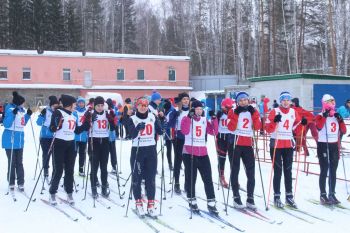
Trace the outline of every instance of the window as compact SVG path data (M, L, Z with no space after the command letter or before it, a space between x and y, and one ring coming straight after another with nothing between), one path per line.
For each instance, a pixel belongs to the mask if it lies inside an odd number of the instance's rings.
M22 69L23 73L22 79L25 80L30 80L31 78L31 68L24 68Z
M64 68L63 71L63 80L68 81L72 80L71 79L71 69Z
M144 70L137 70L137 80L144 80Z
M176 81L176 70L172 68L170 68L169 71L168 76L168 80L171 81Z
M124 69L117 69L117 80L124 80Z
M0 80L3 79L7 79L7 71L8 73L7 67L0 67Z

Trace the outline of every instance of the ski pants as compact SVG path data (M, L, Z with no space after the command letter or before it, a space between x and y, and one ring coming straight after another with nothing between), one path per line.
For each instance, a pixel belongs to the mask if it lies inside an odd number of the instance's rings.
M53 139L51 138L40 138L40 143L42 150L42 164L44 171L44 176L48 176L49 172L49 167L50 157L52 153L48 154L49 152L50 147Z
M86 150L87 142L80 141L76 141L76 150L79 154L79 172L84 172L84 168L86 159Z
M180 172L182 162L183 158L183 154L182 154L184 143L184 139L176 138L175 141L175 150L174 167L174 176L175 184L179 184Z
M113 142L109 142L109 151L111 159L111 162L112 168L116 170L117 161L117 157L116 146L115 141L111 141Z
M167 155L166 153L167 159L169 166L172 165L172 155L171 157L172 153L172 140L165 140L167 153Z
M218 163L218 167L219 171L223 171L225 168L226 156L228 153L229 158L232 157L234 148L235 135L234 134L230 134L218 133L216 140L217 140L217 145Z
M108 180L107 182L108 174L107 168L109 156L109 138L107 137L101 138L97 138L93 137L95 138L89 139L89 141L90 145L92 140L92 145L88 146L91 151L91 155L90 159L91 163L91 175L90 173L91 186L92 188L96 188L97 175L98 168L100 168L101 176L101 181L102 187L108 187Z
M12 162L11 159L11 149L5 149L8 160L8 164L7 181L8 179L10 185L15 185L15 180L17 176L17 184L20 185L24 185L24 177L23 158L23 149L13 149L12 158ZM11 169L11 173L10 175L10 171Z

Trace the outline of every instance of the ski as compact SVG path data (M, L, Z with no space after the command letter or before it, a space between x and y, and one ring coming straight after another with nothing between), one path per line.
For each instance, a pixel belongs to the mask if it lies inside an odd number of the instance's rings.
M66 204L74 210L79 213L88 220L91 220L92 218L93 217L89 216L79 208L77 207L73 204L73 205L71 204L66 200L58 196L57 196L59 200L60 200L64 203Z
M200 209L200 213L202 213L222 223L240 232L245 232L245 230L238 227L232 224L223 218L218 215L211 213L207 211L203 210Z
M156 233L158 233L161 231L153 225L149 220L149 218L142 217L138 215L135 209L132 209L133 213L143 222L151 229Z
M241 187L239 187L239 190L243 191L243 192L247 193L247 190ZM263 198L263 196L258 194L255 194L254 192L254 196L261 198ZM217 183L219 182L213 181L213 184L221 186L221 184ZM227 189L226 187L225 189Z
M78 218L74 217L73 217L61 208L56 205L51 205L47 200L41 199L42 202L51 207L52 207L58 211L71 220L75 222L79 221L78 220Z
M107 209L111 209L111 206L107 204L99 198L96 198L95 201L99 203L101 205ZM93 198L91 193L88 194Z
M180 231L169 225L169 224L162 220L157 217L154 217L156 218L150 216L146 214L147 217L153 220L157 223L165 227L166 228L167 228L178 233L183 233L183 231Z
M24 196L25 196L29 201L30 197L25 191L22 191L18 190L18 192ZM35 202L36 200L36 198L34 198L33 197L32 202Z
M329 209L333 211L336 210L338 212L348 215L350 215L349 213L344 211L344 209L339 208L338 209L336 205L324 205L320 203L320 201L313 199L309 199L308 201L313 204L322 206Z
M303 210L294 208L289 206L285 206L289 209L293 211L295 211L303 214L318 220L331 223L331 222L327 220L320 217L314 215L310 213Z
M295 214L291 211L288 210L284 208L278 208L276 207L272 204L269 205L275 208L275 209L287 214L288 215L289 215L300 220L310 224L314 224L314 222L308 220L308 219L301 217L300 216Z
M119 196L119 192L116 191L110 188L110 192L115 194ZM125 191L120 194L120 199L124 199L123 198L125 194Z
M247 210L267 220L271 221L275 221L275 223L277 223L279 225L283 223L283 221L279 220L279 221L271 219L272 218L268 217L260 212L259 210L252 210L248 208L246 208Z
M122 208L126 207L125 206L125 204L120 204L115 201L109 197L105 197L101 195L105 200L107 200L113 204Z
M270 224L274 224L277 222L274 220L272 220L261 216L257 214L253 214L257 212L253 212L247 210L249 209L245 208L239 209L240 208L235 208L235 207L231 205L226 205L229 207L241 213L246 215L257 219L268 223Z
M218 225L218 226L223 229L226 227L223 225L221 225L210 218L206 216L204 216L199 212L194 212L193 211L194 215L196 215L206 220L211 223ZM179 204L178 206L179 206L186 209L186 210L191 211L189 207L185 207L185 206Z
M15 193L15 191L14 190L10 190L9 192L14 202L18 201L17 200Z

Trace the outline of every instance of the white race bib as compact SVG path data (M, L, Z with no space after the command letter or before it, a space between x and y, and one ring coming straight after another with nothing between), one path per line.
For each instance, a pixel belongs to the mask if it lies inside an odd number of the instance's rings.
M245 111L247 112L242 112L240 113L238 118L237 127L234 133L236 135L248 137L253 137L252 120L252 119L251 115L249 111Z
M143 122L145 123L145 127L144 129L139 131L138 135L139 136L132 140L132 146L135 147L140 146L140 147L144 146L148 146L155 145L155 117L154 115L149 113L147 118L145 119L141 119L139 118L135 115L131 116L131 118L135 126L136 127L139 123Z
M280 114L282 115L281 122L278 122L277 128L276 131L271 134L271 138L277 139L276 138L280 139L285 140L293 139L293 135L292 130L293 132L293 127L295 120L295 110L291 108L290 108L288 113L286 114L282 113L279 108L275 108L275 111L276 115Z
M326 122L322 129L319 132L319 136L318 141L321 142L326 142L328 141L330 143L338 142L339 124L336 118L334 116L332 117L328 117L326 118Z
M56 132L55 137L63 140L68 141L74 140L75 135L74 132L76 125L76 121L75 117L71 114L67 114L67 113L59 109L57 109L61 112L63 121L61 129L60 129L57 131Z
M102 138L109 137L109 124L108 120L106 116L106 112L105 111L102 115L97 114L97 119L93 123L91 135L91 137L98 138Z
M193 122L193 127L191 123L191 125L189 134L185 135L185 141L184 145L190 146L194 145L193 146L201 147L206 146L205 137L206 132L207 120L205 117L201 117L199 121L194 120L190 122ZM192 134L193 136L193 141L192 138Z

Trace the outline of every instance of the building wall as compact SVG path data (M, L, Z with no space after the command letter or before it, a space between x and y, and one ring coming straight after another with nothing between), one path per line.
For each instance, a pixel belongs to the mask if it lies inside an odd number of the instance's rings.
M191 85L193 89L193 91L203 91L220 90L224 90L225 86L232 85L236 84L237 82L238 77L237 76L229 75L214 75L210 76L191 76L190 79Z

